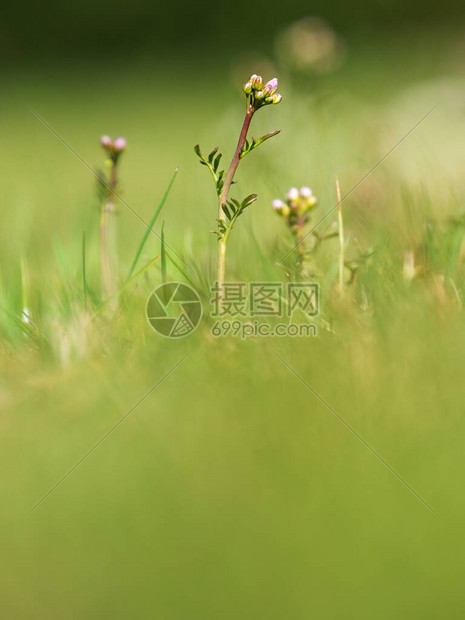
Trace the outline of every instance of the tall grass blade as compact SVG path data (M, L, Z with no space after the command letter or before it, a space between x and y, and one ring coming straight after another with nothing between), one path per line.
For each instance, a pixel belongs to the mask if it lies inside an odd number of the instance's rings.
M87 309L87 298L88 292L86 272L86 236L85 231L83 231L82 244L82 275L83 283L84 301L84 305Z
M177 167L161 200L150 221L148 227L146 227L144 234L136 252L135 256L129 271L126 281L129 281L133 273L142 252L152 228L156 221L166 201L171 189L179 169Z
M194 282L193 281L187 274L176 262L168 252L166 252L166 255L170 261L174 266L183 276L191 285L195 286Z
M164 285L167 281L166 255L166 253L164 235L164 223L163 221L161 232L161 264L162 278L162 282Z
M21 256L20 264L21 274L21 310L22 316L29 312L29 274L26 261L25 262L24 256Z

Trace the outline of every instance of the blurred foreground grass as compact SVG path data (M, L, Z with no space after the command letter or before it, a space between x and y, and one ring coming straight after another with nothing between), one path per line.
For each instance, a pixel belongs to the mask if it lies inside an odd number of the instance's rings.
M343 202L347 235L376 252L342 303L334 294L337 241L320 258L323 319L317 339L212 339L205 323L185 341L167 342L152 333L143 316L146 297L161 280L158 266L124 294L119 315L104 313L91 320L82 300L81 233L87 233L89 283L98 291L97 206L93 175L25 106L32 106L93 166L101 165L100 134L123 134L130 145L122 163L122 189L127 202L148 221L175 167L181 169L163 214L167 239L184 256L192 278L209 277L214 261L215 196L191 149L199 141L206 149L220 143L228 159L235 143L242 112L239 89L225 86L223 99L211 84L216 70L176 75L190 102L160 87L170 83L171 67L124 65L118 73L83 67L6 77L7 95L1 99L1 306L1 384L2 615L7 618L394 618L460 618L464 615L462 525L465 516L463 450L465 434L462 378L465 352L463 239L465 79L448 40L420 58L415 47L401 42L352 53L344 70L300 90L285 74L281 80L285 103L258 116L254 133L281 128L283 134L251 156L239 173L238 193L259 192L260 200L239 223L229 253L228 276L249 281L282 277L276 263L291 243L269 203L292 185L310 184L320 201L316 219L335 204L334 175L338 173L344 194L437 103L438 108ZM66 472L188 352L188 357L133 412L26 520L23 516ZM125 275L143 231L143 224L121 205L119 219L121 270ZM275 351L436 510L436 517L273 353ZM17 326L25 296L38 336L30 338ZM404 253L414 252L419 273L410 283L403 276ZM141 265L159 252L159 240L152 236ZM171 265L169 276L180 278Z

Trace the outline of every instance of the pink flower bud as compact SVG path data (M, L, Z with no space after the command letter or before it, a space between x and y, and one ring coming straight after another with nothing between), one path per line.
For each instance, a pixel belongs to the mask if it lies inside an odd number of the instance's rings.
M243 87L243 89L244 93L248 95L251 94L252 90L252 84L249 82L247 82Z
M264 86L263 91L265 95L269 96L273 94L277 91L278 87L278 82L277 78L273 78L272 80L268 81L266 85Z
M286 217L288 217L290 213L290 209L288 205L286 205L283 201L279 199L275 199L273 202L273 207L276 213L281 216Z
M308 186L303 186L300 191L300 195L304 198L309 198L312 196L312 192L311 188L307 187Z
M107 149L111 148L112 144L112 139L107 135L103 135L100 139L100 143L103 147Z
M296 201L299 199L299 191L297 188L293 187L288 192L286 196L286 199L291 202Z
M279 104L282 100L282 95L276 93L272 95L272 103L275 104Z
M124 150L125 149L127 144L125 138L121 137L118 137L114 140L113 147L116 152L120 152Z

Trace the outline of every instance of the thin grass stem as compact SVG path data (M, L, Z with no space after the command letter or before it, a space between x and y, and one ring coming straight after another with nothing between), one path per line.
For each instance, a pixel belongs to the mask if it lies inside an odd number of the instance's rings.
M338 205L337 203L338 211L338 222L339 244L339 288L342 295L344 292L344 277L345 255L344 233L342 205L340 187L338 178L336 175L336 190Z

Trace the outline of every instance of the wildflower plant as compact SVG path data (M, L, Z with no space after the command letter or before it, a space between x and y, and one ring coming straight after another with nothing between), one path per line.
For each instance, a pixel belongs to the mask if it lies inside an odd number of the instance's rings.
M304 185L300 190L294 187L289 190L284 201L276 198L273 202L273 207L276 213L284 219L294 237L299 260L301 264L306 253L306 248L304 244L304 240L306 236L306 228L310 220L310 212L317 204L317 199L313 194L312 189Z
M113 139L105 135L99 140L107 156L105 166L110 169L108 179L103 176L99 177L99 189L101 197L100 239L102 294L104 298L111 298L117 292L116 241L116 226L114 221L115 207L115 200L118 184L119 160L126 147L126 141L122 136Z
M257 138L247 138L248 131L254 114L263 107L280 103L283 97L278 93L278 79L274 78L265 84L261 76L253 74L243 87L246 98L246 113L235 152L228 170L220 170L220 164L222 156L217 147L206 157L202 154L199 145L195 145L195 151L200 160L200 163L209 169L214 179L218 200L218 207L217 230L213 231L218 237L218 253L217 276L219 295L222 296L222 288L225 276L226 256L227 244L232 230L238 218L257 198L257 194L251 194L242 200L230 197L229 193L240 161L253 150L268 139L278 134L280 130L274 131Z
M344 235L344 231L341 194L338 180L336 176L336 189L338 213L338 220L332 224L328 232L322 235L316 230L316 226L311 227L311 212L317 205L318 201L309 187L303 186L300 190L294 187L289 190L284 200L278 199L273 200L273 210L284 219L294 238L294 248L297 252L297 275L302 275L314 257L317 249L323 241L338 237L339 241L338 276L338 286L340 293L344 293L345 286L354 282L358 270L368 262L374 252L371 248L365 251L360 248L356 239L352 240L356 250L356 256L351 259L346 259L346 251L349 241ZM348 280L346 276L348 271L350 275Z

